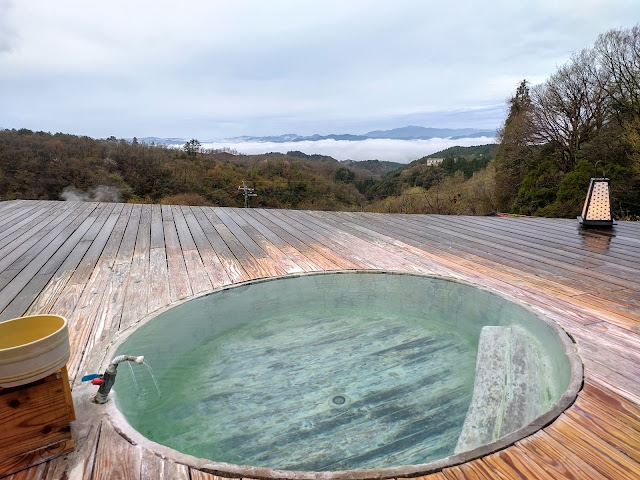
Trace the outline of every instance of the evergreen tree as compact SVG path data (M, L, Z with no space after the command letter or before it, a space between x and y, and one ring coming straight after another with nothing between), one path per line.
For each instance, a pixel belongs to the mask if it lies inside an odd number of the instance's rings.
M531 141L532 125L532 105L528 81L524 79L517 88L515 95L509 101L509 112L504 124L499 133L500 144L497 149L495 161L496 173L496 197L499 211L508 211L516 196L526 172L531 159L530 151L528 147Z

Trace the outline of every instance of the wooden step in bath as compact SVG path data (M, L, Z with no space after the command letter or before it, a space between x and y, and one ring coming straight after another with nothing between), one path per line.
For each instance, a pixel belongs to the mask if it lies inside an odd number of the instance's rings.
M531 343L531 339L518 329L509 327L487 326L482 328L478 349L473 395L455 451L457 453L467 451L496 440L526 425L543 412L544 406L541 401L541 390L540 371L537 353Z

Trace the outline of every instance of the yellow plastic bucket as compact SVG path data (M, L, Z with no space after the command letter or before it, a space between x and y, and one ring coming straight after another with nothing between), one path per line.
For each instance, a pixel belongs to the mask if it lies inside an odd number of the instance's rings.
M30 383L45 377L66 365L70 351L67 320L63 316L53 315L35 315L13 319L0 323L0 388L13 387Z

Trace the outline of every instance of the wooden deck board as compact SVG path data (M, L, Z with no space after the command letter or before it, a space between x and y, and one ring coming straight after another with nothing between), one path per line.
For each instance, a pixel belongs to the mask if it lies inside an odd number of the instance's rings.
M27 313L49 312L54 303L68 283L74 285L85 284L89 279L97 261L122 210L122 204L113 208L106 208L91 228L76 246L71 254L65 259L46 286L32 303Z
M578 424L565 415L563 415L544 431L560 443L566 445L571 445L571 449L583 460L607 478L634 478L640 470L640 465L622 452L597 436L597 432L589 431Z
M252 226L240 213L241 210L228 209L226 212L228 217L240 228L243 233L265 253L265 256L260 259L266 263L271 262L278 267L279 270L288 273L298 273L306 270L299 265L288 255L284 253L284 248L279 247L272 243L270 239L257 229ZM304 257L297 256L298 260Z
M204 231L190 207L183 207L182 212L202 261L205 269L208 275L211 286L215 288L232 283L223 263L210 244Z
M175 223L173 217L173 213L170 206L162 205L163 224L163 228L169 277L171 280L169 283L170 288L171 300L175 301L192 295L192 291L186 266Z
M489 244L502 250L511 251L519 255L526 255L530 252L535 252L529 257L534 258L541 257L541 261L568 269L575 274L584 275L586 270L591 269L590 276L602 281L636 289L639 283L628 277L635 272L635 265L629 259L629 252L621 252L619 257L614 256L613 248L609 248L606 256L599 253L593 253L586 249L574 247L568 243L548 242L536 237L532 241L526 238L521 232L511 230L508 234L503 230L492 229L488 230L484 227L474 227L474 220L465 218L465 223L455 222L439 217L435 221L455 226L454 232L460 234L465 231L471 233L476 241L480 238L486 239ZM630 280L633 284L629 285Z
M147 281L149 290L148 297L148 310L152 312L165 305L170 302L170 286L166 252L162 212L160 205L152 205L152 218L150 232L150 243L149 276Z
M13 306L10 312L5 313L4 311L16 298L20 293L57 252L67 240L75 234L78 228L88 228L93 220L89 219L91 212L95 209L95 205L89 205L75 218L71 217L59 224L43 238L39 248L34 246L24 255L15 261L9 268L16 273L2 288L2 295L0 299L0 320L11 318L20 307L27 309L31 302L26 303L27 298L20 299L20 304ZM56 261L62 258L58 254Z
M49 215L40 223L23 234L17 239L0 249L0 272L4 270L17 270L19 264L15 265L19 258L22 265L29 262L46 244L42 245L39 241L50 230L65 220L66 217L81 208L81 205L73 205L65 211L56 215ZM0 287L4 285L0 283Z
M333 251L330 246L325 245L312 236L284 220L276 211L264 210L259 212L280 229L290 235L295 241L305 245L303 251L316 252L321 257L328 261L337 268L348 269L359 268L357 263L350 259L345 258ZM319 258L314 254L315 258Z
M115 479L128 480L140 480L142 456L142 449L127 442L123 437L119 435L111 424L107 421L103 421L100 433L100 440L98 444L93 471L92 480L111 480Z
M607 477L604 476L592 467L575 453L571 447L558 442L553 438L543 433L537 433L530 437L521 441L517 444L531 461L535 463L546 471L551 479L581 479L606 480Z
M561 260L562 252L558 250L555 255L543 254L527 249L517 249L512 247L507 243L496 242L489 236L476 232L472 235L467 234L468 230L463 225L450 228L442 227L437 224L437 220L428 219L428 223L420 221L413 222L406 229L416 231L418 226L423 226L425 231L429 232L431 238L439 242L456 242L466 251L479 254L488 257L498 258L512 266L517 266L525 271L529 269L545 276L557 279L560 283L581 281L584 285L593 288L598 286L602 289L613 290L624 288L638 288L638 283L592 271L586 276L587 269L573 265L565 260Z
M44 206L35 210L27 212L21 216L21 220L10 226L8 225L4 225L0 227L0 248L4 247L8 244L15 244L19 243L17 239L32 228L41 224L47 215L49 215L53 208Z
M574 337L585 365L585 386L575 404L552 425L500 452L423 478L435 480L472 479L640 478L640 224L620 222L611 232L579 230L575 221L557 219L436 216L214 208L33 201L0 201L0 320L28 313L59 313L69 318L72 354L68 367L73 387L78 386L78 374L91 373L98 366L112 337L144 316L175 301L232 283L295 272L344 269L379 269L438 274L482 284L543 309ZM93 422L80 418L74 427L75 453L68 458L60 457L14 475L10 479L105 478L164 478L217 480L221 478L169 461L125 440L108 421Z
M239 282L248 280L252 278L245 268L214 227L210 221L202 207L191 207L192 211L211 246L221 262L230 279L234 282Z
M212 284L209 278L209 274L205 268L201 257L193 238L182 211L179 207L173 207L172 210L174 221L178 235L191 287L194 294L212 290Z
M147 282L147 278L149 278L150 260L151 213L151 205L144 205L141 209L134 249L129 272L129 276L123 306L123 310L120 320L120 330L125 329L146 315L148 308L148 296L149 290Z
M337 268L336 264L332 262L310 246L294 236L254 209L248 209L249 211L245 213L250 219L251 224L265 235L270 235L264 232L270 232L271 240L275 245L280 245L283 250L289 252L296 252L291 254L300 258L298 264L308 264L311 270L332 270Z

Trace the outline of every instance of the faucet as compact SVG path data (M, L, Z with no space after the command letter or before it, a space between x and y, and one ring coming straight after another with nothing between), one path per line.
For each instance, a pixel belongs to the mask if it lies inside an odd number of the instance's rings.
M92 379L87 377L93 377L92 383L100 385L99 389L94 398L94 402L100 404L106 403L108 395L115 382L115 378L117 373L117 368L118 364L124 361L129 361L141 365L144 361L144 356L120 355L113 358L102 376L98 375L90 375L83 377L83 380L91 380Z

